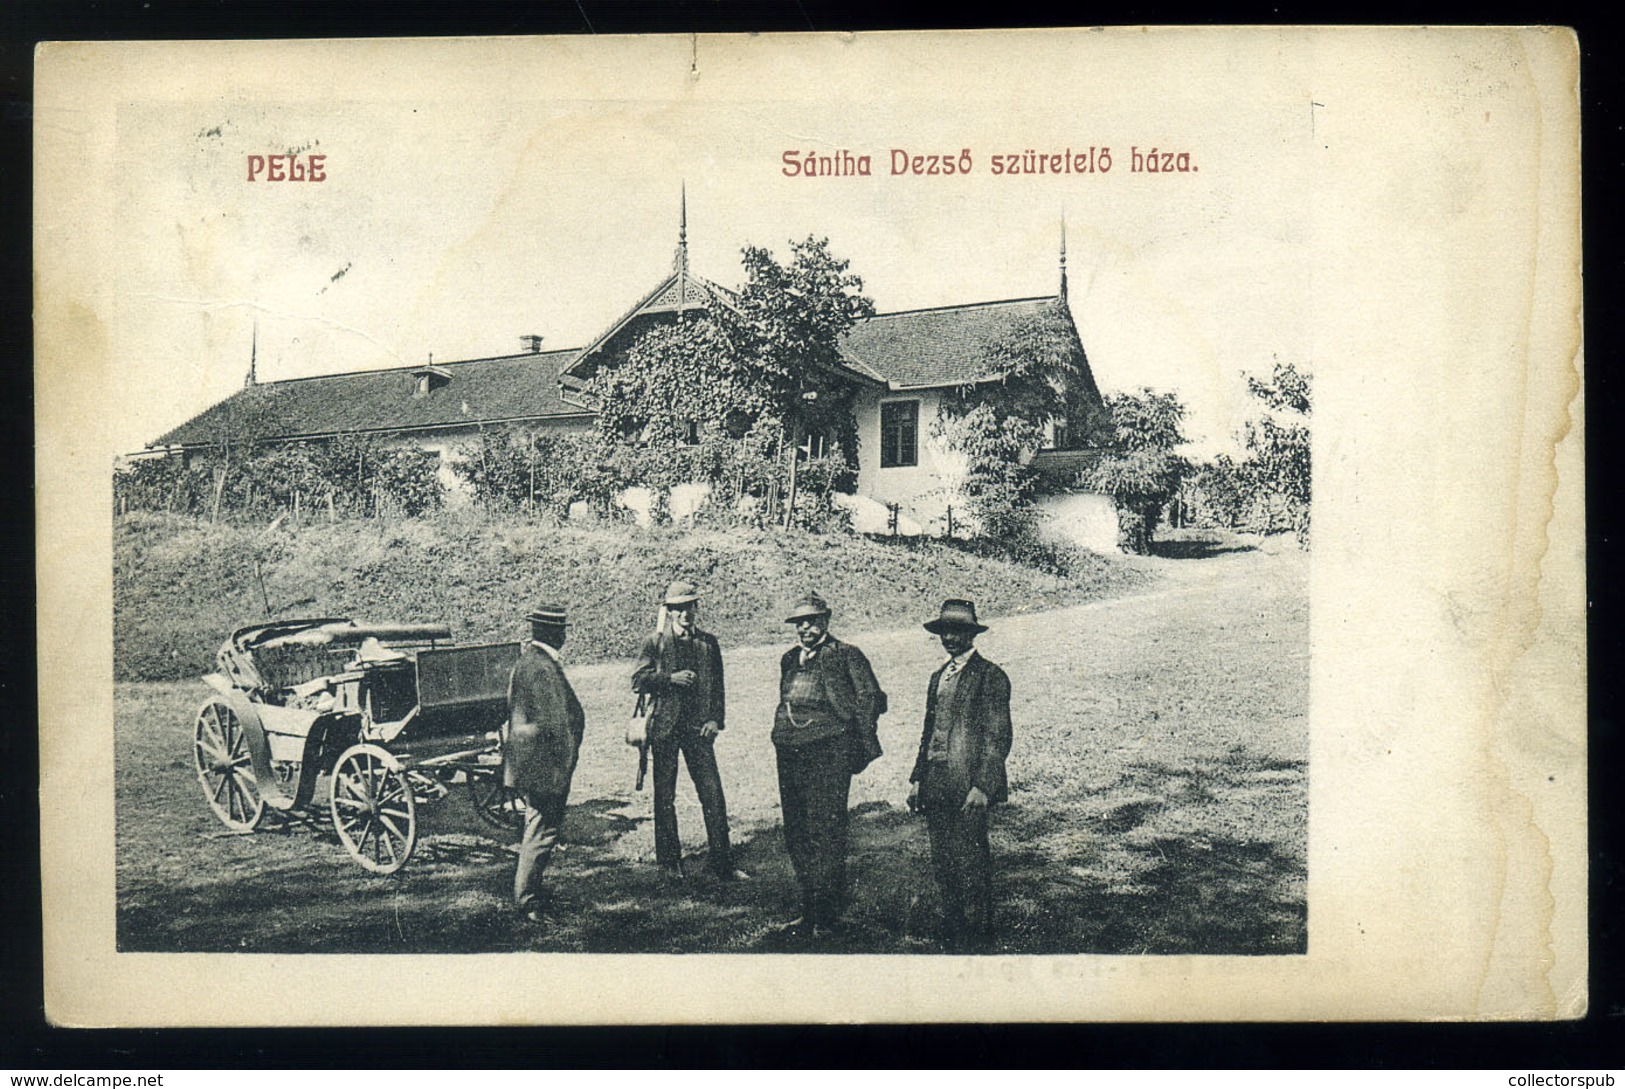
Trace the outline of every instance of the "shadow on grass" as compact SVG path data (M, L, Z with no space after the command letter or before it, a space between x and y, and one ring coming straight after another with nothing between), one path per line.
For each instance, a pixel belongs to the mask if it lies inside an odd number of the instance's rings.
M1222 554L1257 550L1255 545L1234 540L1213 538L1209 539L1183 538L1152 541L1150 552L1154 556L1170 559L1203 559Z
M376 953L579 952L896 954L943 952L937 937L939 907L924 821L884 801L853 809L848 864L849 903L842 930L814 943L784 927L799 911L799 894L777 824L736 834L735 863L753 876L750 881L722 882L706 873L704 850L689 854L687 880L676 882L651 863L629 856L623 839L648 821L624 814L626 799L592 798L569 807L563 845L549 872L545 924L518 919L510 906L514 853L512 838L499 831L427 833L407 867L392 877L368 875L355 866L319 823L237 840L233 862L174 887L121 890L117 937L120 951ZM1161 803L1141 801L1093 817L1063 808L1007 807L994 816L995 919L998 953L1303 953L1305 904L1290 894L1302 866L1268 846L1214 837L1144 836Z
M1096 825L1102 841L1117 836L1116 844L1080 845L1079 857L1071 864L1058 862L1046 852L1020 849L995 858L999 879L1008 893L996 911L1004 951L1026 953L1173 954L1245 955L1300 954L1306 951L1306 904L1293 890L1302 879L1302 864L1267 845L1223 836L1140 835L1127 842L1124 812L1120 810ZM1024 822L1023 834L1044 835L1043 825L1060 817L1040 817ZM1157 805L1136 806L1142 815L1156 812Z

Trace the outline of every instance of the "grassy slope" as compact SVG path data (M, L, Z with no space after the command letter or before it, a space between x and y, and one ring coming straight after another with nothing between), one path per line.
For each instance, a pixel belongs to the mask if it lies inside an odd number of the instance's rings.
M459 642L518 638L524 612L540 600L559 600L571 609L571 657L584 662L626 657L652 624L657 598L668 581L679 576L697 580L706 591L703 622L727 644L774 642L784 637L783 613L799 595L816 588L831 601L840 623L850 630L933 616L943 596L971 596L988 617L1026 613L1117 594L1137 580L1136 568L1101 557L1067 580L930 543L883 543L856 537L732 529L640 530L624 526L553 527L464 513L395 523L360 521L270 531L157 515L122 518L115 528L114 656L117 679L184 679L207 673L219 644L232 629L266 616L253 558L258 556L271 608L281 616L334 615L369 620L448 622Z

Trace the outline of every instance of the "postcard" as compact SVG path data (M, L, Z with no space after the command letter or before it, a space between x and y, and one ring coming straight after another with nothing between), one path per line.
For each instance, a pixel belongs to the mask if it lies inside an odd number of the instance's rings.
M389 1025L1159 1020L1561 1020L1587 1011L1584 510L1577 37L1565 28L1113 28L1042 31L42 44L36 57L35 238L42 875L47 1016L73 1026Z

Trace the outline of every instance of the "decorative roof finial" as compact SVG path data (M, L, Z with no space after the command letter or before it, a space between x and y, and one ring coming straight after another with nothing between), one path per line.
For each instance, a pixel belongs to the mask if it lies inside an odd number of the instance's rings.
M251 359L244 385L245 388L251 387L257 384L256 364L257 360L257 318L254 322L251 344Z
M1063 209L1061 216L1060 250L1059 265L1060 276L1058 296L1062 302L1066 302L1068 289L1067 280L1067 263L1065 218Z
M679 242L675 259L675 269L681 273L686 273L688 269L688 256L686 222L686 180L682 185L680 203Z

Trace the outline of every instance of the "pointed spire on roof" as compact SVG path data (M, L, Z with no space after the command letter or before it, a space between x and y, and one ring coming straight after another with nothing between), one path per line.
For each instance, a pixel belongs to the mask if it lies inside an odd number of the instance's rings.
M257 362L257 318L254 323L251 344L251 356L250 365L244 383L245 388L251 387L257 384L256 366Z
M1067 281L1067 262L1065 216L1063 208L1061 216L1060 229L1059 286L1058 297L1063 303L1067 301L1068 286Z
M686 274L688 270L688 259L686 209L686 180L682 186L680 202L679 242L674 261L674 270L681 274Z

